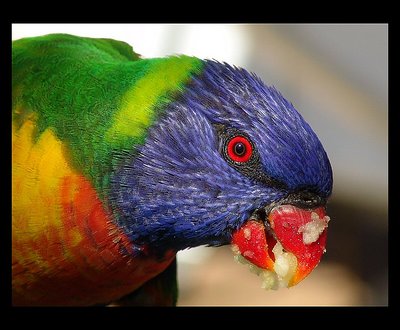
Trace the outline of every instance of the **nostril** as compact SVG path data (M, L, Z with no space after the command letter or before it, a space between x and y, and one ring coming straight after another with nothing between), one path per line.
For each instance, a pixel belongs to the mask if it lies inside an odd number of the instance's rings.
M326 204L326 199L323 198L319 196L316 192L308 190L301 190L292 193L287 196L284 200L284 202L300 207L307 208L313 208L318 206L322 206Z

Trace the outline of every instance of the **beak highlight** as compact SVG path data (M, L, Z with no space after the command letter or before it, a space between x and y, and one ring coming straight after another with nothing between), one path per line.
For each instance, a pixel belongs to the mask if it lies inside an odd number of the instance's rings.
M252 264L263 270L273 273L280 286L290 287L295 285L307 277L318 264L325 250L329 218L326 214L324 207L307 210L291 205L279 205L271 210L265 225L262 221L250 219L243 226L233 233L232 240L233 250L239 254Z

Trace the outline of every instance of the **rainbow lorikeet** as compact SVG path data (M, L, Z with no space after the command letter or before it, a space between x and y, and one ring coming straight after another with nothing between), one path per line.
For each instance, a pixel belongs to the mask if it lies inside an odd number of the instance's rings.
M63 34L55 34L13 41L12 60L12 266L13 305L103 305L112 303L152 305L175 305L177 300L176 253L180 250L201 245L218 246L231 244L238 259L248 261L264 279L264 287L271 288L296 285L316 267L325 249L327 228L326 203L332 189L332 171L326 152L314 132L292 105L273 87L267 87L256 75L224 63L184 56L145 59L136 54L128 44L116 40L87 38Z

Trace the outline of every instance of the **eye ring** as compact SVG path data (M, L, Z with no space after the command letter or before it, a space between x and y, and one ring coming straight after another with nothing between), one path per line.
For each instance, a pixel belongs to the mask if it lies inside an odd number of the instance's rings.
M227 154L230 159L236 162L243 163L249 161L253 153L253 147L251 143L246 137L242 136L235 136L228 141L227 146Z

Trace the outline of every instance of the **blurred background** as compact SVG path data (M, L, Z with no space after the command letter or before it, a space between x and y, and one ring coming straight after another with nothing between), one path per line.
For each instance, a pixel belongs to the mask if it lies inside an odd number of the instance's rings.
M125 41L144 57L155 57L176 54L193 55L202 58L212 58L242 67L254 72L268 85L275 85L296 107L317 133L329 156L334 172L334 191L328 206L328 213L332 220L329 227L327 251L318 267L302 282L293 288L268 291L261 289L261 280L244 266L235 262L230 247L211 248L201 247L180 252L178 256L178 271L180 290L179 305L231 305L262 306L343 305L388 305L388 24L382 24L120 24L12 24L12 39L54 33L69 33L82 36L112 38Z

